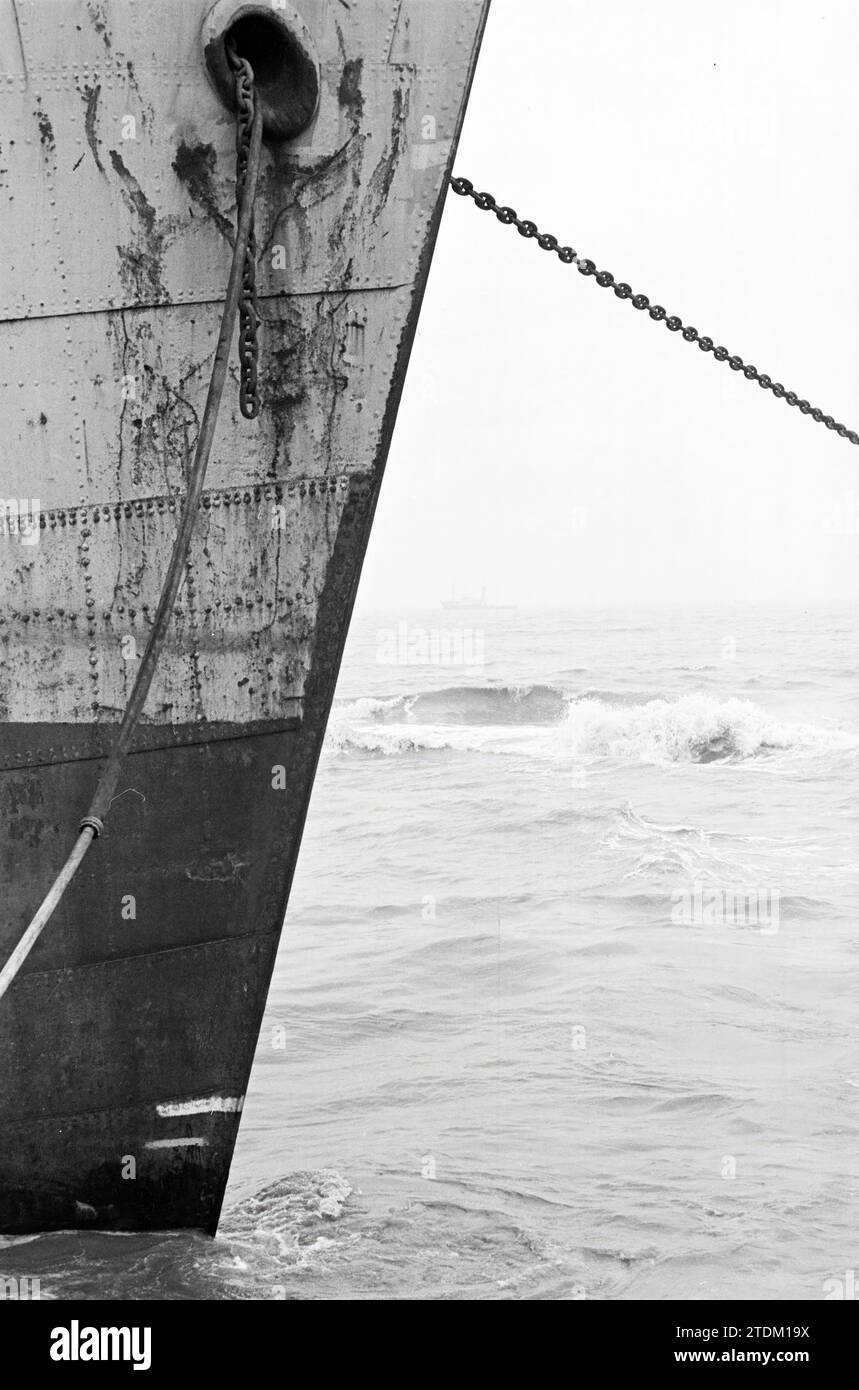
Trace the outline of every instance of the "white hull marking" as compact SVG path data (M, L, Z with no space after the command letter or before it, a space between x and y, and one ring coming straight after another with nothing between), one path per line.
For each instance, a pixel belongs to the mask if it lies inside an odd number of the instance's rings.
M156 1105L158 1117L167 1118L216 1113L241 1113L244 1097L232 1097L208 1096L185 1101L166 1102Z
M198 1146L208 1146L209 1140L203 1137L186 1138L166 1139L146 1142L145 1149L163 1149Z

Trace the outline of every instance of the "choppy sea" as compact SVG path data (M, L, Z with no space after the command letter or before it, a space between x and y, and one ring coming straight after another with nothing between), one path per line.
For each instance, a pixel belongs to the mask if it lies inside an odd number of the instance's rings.
M664 607L536 611L528 609L366 614L355 617L315 792L218 1236L51 1234L14 1243L18 1273L40 1278L43 1297L214 1299L434 1299L823 1298L825 1284L859 1265L859 656L855 611L846 607Z

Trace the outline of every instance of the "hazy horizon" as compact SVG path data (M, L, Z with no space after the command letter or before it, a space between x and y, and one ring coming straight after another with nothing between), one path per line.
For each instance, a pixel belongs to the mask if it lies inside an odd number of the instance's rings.
M782 608L796 610L807 608L842 608L852 612L856 602L852 596L828 596L764 598L754 596L674 598L612 598L588 600L541 599L519 602L514 598L496 607L494 595L487 594L488 609L482 609L479 603L456 610L444 609L446 598L443 594L436 601L416 602L361 603L361 616L369 617L375 614L447 612L451 620L460 614L500 611L551 612L591 611L615 608L625 610L671 608L699 611L709 608Z

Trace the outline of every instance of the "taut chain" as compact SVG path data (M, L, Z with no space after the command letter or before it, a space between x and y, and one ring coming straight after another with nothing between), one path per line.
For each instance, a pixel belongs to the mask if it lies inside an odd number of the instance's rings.
M522 238L535 240L540 249L556 254L563 264L576 266L581 275L594 278L597 285L603 288L612 288L619 299L629 300L635 309L648 312L652 321L663 322L672 333L680 333L686 342L697 343L702 352L711 353L717 362L726 362L734 372L742 372L746 379L754 381L780 399L855 445L859 445L859 435L782 385L722 346L716 346L711 338L700 335L697 329L687 325L676 315L669 315L661 305L653 305L645 294L635 294L629 284L616 281L611 272L597 270L594 262L581 257L569 246L561 246L557 238L550 234L542 233L534 222L520 219L513 208L500 205L490 193L477 191L468 179L455 177L451 181L451 186L458 195L471 198L480 210L493 212L501 224L515 226Z

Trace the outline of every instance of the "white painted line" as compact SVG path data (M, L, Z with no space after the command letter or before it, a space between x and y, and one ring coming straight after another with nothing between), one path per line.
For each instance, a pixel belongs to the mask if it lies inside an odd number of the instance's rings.
M207 1096L185 1101L166 1102L156 1105L157 1114L163 1118L215 1113L241 1113L244 1097Z
M208 1146L209 1140L203 1137L167 1139L146 1142L145 1148L150 1149L162 1149L186 1147L201 1146Z

